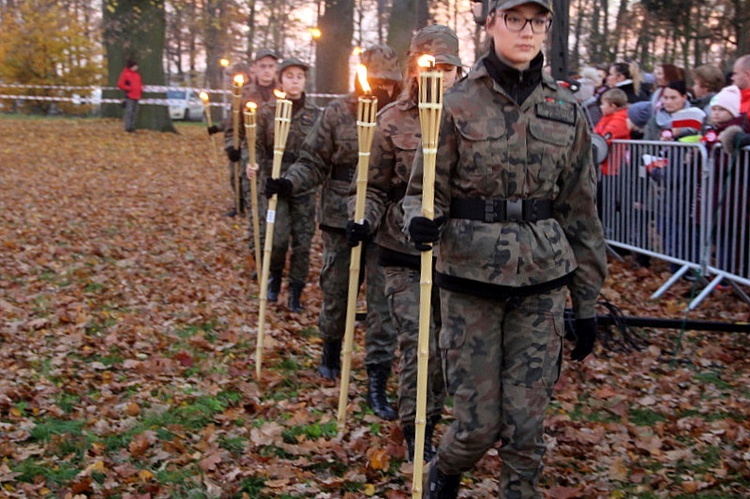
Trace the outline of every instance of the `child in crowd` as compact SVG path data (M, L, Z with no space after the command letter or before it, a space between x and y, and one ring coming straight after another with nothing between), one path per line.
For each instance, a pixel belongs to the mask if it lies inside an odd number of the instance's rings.
M708 118L703 140L709 147L719 141L719 135L725 130L733 125L743 127L747 119L740 112L740 89L735 85L730 85L719 91L710 101L710 114Z
M613 88L606 91L602 94L600 108L602 112L602 117L594 128L594 132L600 135L606 140L608 145L614 140L630 138L630 131L627 125L627 106L628 102L626 93L618 88ZM601 169L602 175L615 175L619 172L617 167L613 168L610 173L608 161L606 158L601 165Z
M643 131L642 131L647 124L651 117L653 110L651 103L648 101L642 101L630 105L627 110L627 117L626 124L630 133L630 140L639 140L643 139Z

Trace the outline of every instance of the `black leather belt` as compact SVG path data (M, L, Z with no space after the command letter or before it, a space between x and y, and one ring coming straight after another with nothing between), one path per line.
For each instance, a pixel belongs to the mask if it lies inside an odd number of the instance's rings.
M547 199L452 199L450 213L451 218L458 218L483 221L487 223L502 222L534 222L552 217L552 201Z
M334 180L349 182L353 180L356 169L354 166L346 165L333 165L330 177Z

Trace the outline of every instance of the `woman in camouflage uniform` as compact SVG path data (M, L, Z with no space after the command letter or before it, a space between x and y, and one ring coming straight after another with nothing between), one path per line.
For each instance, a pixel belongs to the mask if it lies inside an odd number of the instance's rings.
M302 311L301 295L309 274L309 256L315 228L315 188L311 187L286 198L279 199L277 203L267 296L269 302L277 302L280 290L283 270L288 250L291 242L288 307L294 312ZM297 158L302 143L314 125L321 110L308 100L304 91L309 66L295 58L289 58L281 62L279 69L281 89L292 102L292 117L281 168L282 175ZM276 100L272 99L259 110L257 120L256 150L259 167L261 184L271 176L274 146L274 120L276 109ZM265 216L260 217L262 242L265 236ZM267 201L261 213L265 214L267 207ZM248 168L248 177L254 173Z
M435 190L435 221L421 216L423 160L418 150L404 203L405 222L412 240L418 244L438 241L435 282L440 288L442 324L438 344L443 351L448 393L453 396L455 420L443 436L430 468L428 488L429 498L457 498L461 473L470 470L499 440L502 465L499 478L500 498L542 498L538 487L544 451L543 426L545 412L560 372L564 330L563 319L567 286L571 292L578 342L570 357L580 361L592 351L595 338L595 300L606 275L605 244L595 205L596 178L586 120L573 95L543 73L542 45L552 20L552 0L491 0L487 24L491 47L467 75L446 94L437 155Z
M411 170L413 160L421 138L418 103L419 57L427 53L435 58L436 67L442 71L444 87L451 88L461 69L458 38L448 26L432 25L422 29L413 37L408 55L408 67L404 82L404 89L398 100L379 111L377 127L373 139L372 154L368 183L365 219L364 224L348 223L349 242L353 244L373 233L380 252L379 262L385 269L386 282L385 291L392 320L399 335L400 367L398 398L398 412L410 462L414 455L417 378L417 346L419 327L419 316L421 261L419 251L409 241L403 230L403 214L402 203ZM437 344L436 331L440 324L438 288L433 288L433 320L430 341L428 401L424 459L429 461L435 452L431 442L435 426L440 419L445 397L445 388Z
M269 179L266 183L266 196L277 194L283 198L321 185L319 219L324 249L320 283L323 294L323 303L318 323L323 342L323 353L319 371L326 379L336 379L340 374L340 355L345 326L351 248L348 244L345 229L349 217L348 204L350 190L358 160L358 148L356 118L357 100L361 90L334 100L327 106L303 145L299 159L280 179ZM363 264L367 293L367 322L365 342L366 355L365 362L368 375L368 404L379 417L389 420L395 419L396 413L386 398L386 387L395 353L396 333L390 318L384 292L384 270L377 265L377 246L369 240L363 251ZM361 53L361 62L367 67L369 84L381 107L397 96L400 91L401 76L395 51L389 46L377 45Z

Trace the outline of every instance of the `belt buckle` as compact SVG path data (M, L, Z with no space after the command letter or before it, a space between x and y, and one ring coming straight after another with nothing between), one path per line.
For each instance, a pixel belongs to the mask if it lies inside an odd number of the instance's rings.
M498 211L498 207L496 201L492 199L484 199L484 223L493 223L497 221L499 217Z
M506 216L508 221L515 222L523 222L523 199L507 199L506 202Z

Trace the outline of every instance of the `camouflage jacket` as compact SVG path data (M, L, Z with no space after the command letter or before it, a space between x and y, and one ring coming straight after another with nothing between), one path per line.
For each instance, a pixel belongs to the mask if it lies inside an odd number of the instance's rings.
M318 107L311 103L309 98L305 98L305 102L302 108L293 113L281 166L281 174L282 176L297 159L303 142L312 129L321 111ZM256 158L261 176L266 178L271 177L274 153L274 136L275 116L277 104L275 99L263 105L258 111L256 135ZM298 190L294 194L300 194L304 192Z
M293 183L293 193L303 192L322 184L318 216L321 227L344 230L348 217L347 200L358 159L358 144L356 122L356 113L357 97L352 94L332 101L324 110L302 145L298 160L283 175ZM333 179L335 172L348 173L348 179Z
M606 256L602 227L595 208L596 176L593 164L589 131L583 114L571 93L546 76L519 107L488 74L483 59L479 59L467 77L445 94L436 165L435 198L435 217L446 216L437 250L437 272L451 277L511 288L541 285L567 277L577 318L589 318L595 315L595 300L606 276ZM451 199L499 199L546 199L552 201L552 217L534 222L491 222L450 217ZM413 217L420 216L423 169L422 153L418 149L404 203L406 228Z
M402 204L412 167L413 160L421 138L421 130L417 103L409 99L397 101L385 107L379 114L377 127L373 136L373 140L368 178L365 217L373 231L377 230L375 242L380 246L401 253L417 256L419 253L403 231L403 213Z
M248 102L254 102L257 106L258 111L268 102L275 101L272 91L270 99L264 99L261 91L256 82L252 82L243 86L241 92L241 110L239 118L239 133L238 135L241 147L243 150L243 156L246 156L246 142L244 122L244 113L245 107ZM227 117L222 123L222 129L224 130L225 148L233 145L233 138L234 124L233 114L234 110L231 106L233 102L233 96L228 96L230 107Z

